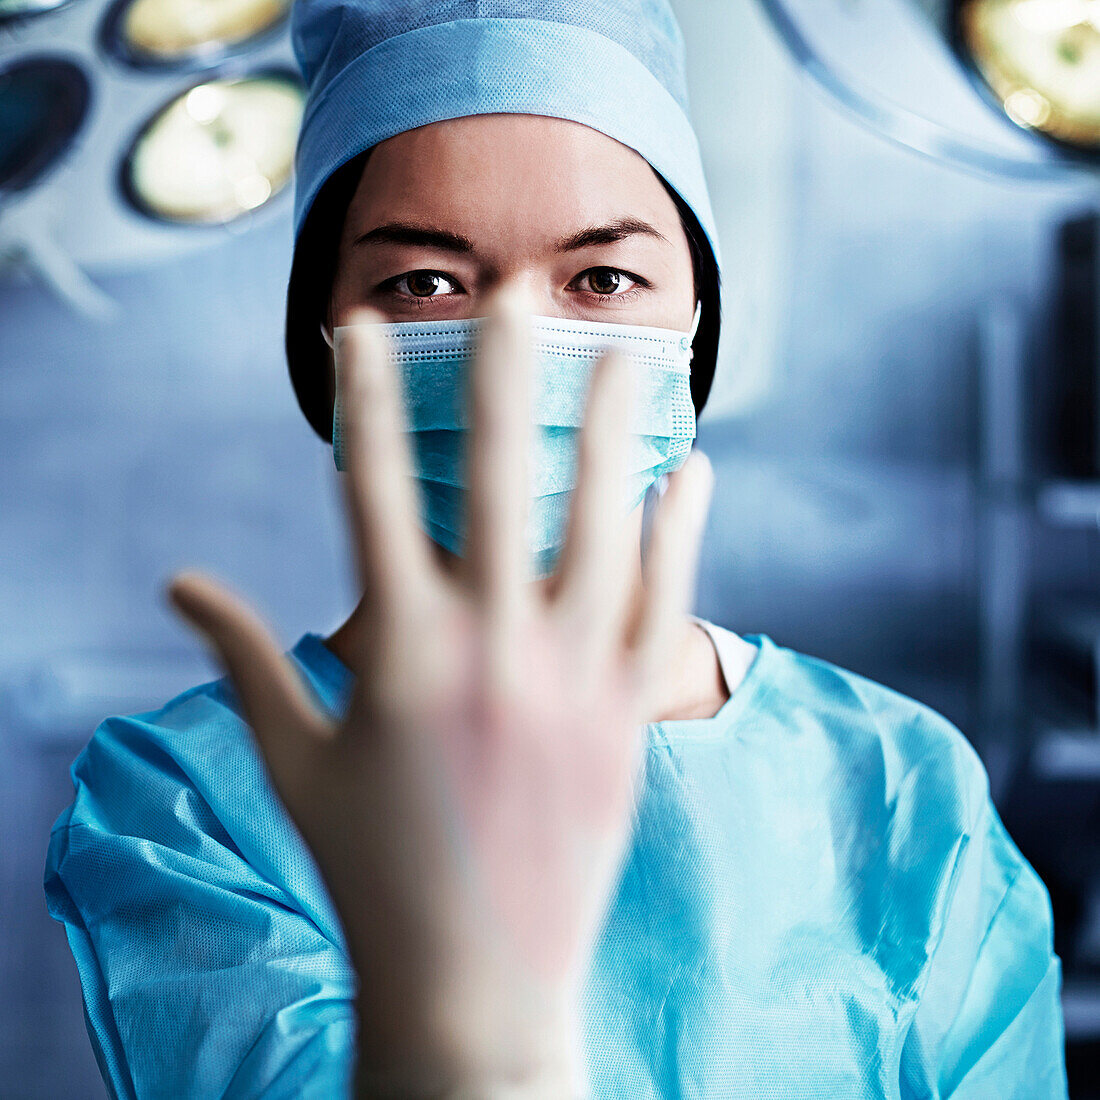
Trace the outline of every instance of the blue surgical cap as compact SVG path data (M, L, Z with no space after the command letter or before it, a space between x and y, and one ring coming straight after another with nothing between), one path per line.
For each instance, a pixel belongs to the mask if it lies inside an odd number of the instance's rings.
M704 319L716 344L718 308L719 249L696 136L689 119L683 39L668 0L296 0L292 9L292 40L309 93L297 145L294 220L296 255L313 205L326 182L342 165L389 137L433 122L479 114L524 113L574 120L599 130L642 155L692 212L711 252L714 287L704 297ZM318 384L300 361L303 321L294 316L293 287L309 277L293 272L288 296L287 349L292 378L304 411L320 432L331 412L310 411L303 391ZM711 362L702 395L703 401L714 369Z

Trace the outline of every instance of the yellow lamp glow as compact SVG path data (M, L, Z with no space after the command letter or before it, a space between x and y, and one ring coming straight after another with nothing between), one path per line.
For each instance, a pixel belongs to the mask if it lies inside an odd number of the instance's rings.
M220 51L239 44L272 28L285 17L290 0L136 0L125 9L118 29L122 43L130 52L160 61L171 61L197 54Z
M960 6L959 16L961 36L978 69L1013 121L1064 142L1091 150L1100 149L1100 0L969 0Z
M288 183L292 172L295 146L303 108L303 93L298 83L288 76L265 74L236 79L219 79L196 86L174 99L149 122L135 143L126 163L126 187L139 207L155 217L172 222L217 224L228 222L266 203Z

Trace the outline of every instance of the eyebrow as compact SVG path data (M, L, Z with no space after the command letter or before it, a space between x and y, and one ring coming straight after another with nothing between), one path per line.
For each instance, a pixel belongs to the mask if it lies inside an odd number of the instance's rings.
M434 227L404 222L393 222L378 226L358 236L353 242L353 247L365 244L395 244L426 247L462 254L469 254L475 251L473 242L467 237ZM554 251L561 253L576 251L596 245L616 243L636 235L646 235L667 243L667 238L651 225L637 218L622 217L604 225L587 227L558 241Z

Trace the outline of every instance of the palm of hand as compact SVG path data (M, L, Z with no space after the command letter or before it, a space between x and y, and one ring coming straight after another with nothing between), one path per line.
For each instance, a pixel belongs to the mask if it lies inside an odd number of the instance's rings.
M630 610L628 547L613 519L623 474L629 395L623 361L609 354L596 366L581 443L567 542L552 592L537 595L526 581L525 517L530 348L524 312L506 300L490 322L471 377L470 542L463 575L448 578L433 564L418 525L401 399L373 328L345 329L341 369L348 465L345 485L368 626L354 659L355 684L344 721L335 724L317 712L257 616L217 584L196 576L177 576L170 591L175 604L207 635L228 667L276 788L317 859L340 915L360 983L361 1032L381 1063L428 1036L489 1058L511 1030L565 1014L609 898L630 828L632 797L642 758L640 722L666 643L687 608L711 481L707 463L694 457L672 477L650 539L646 583L640 606Z

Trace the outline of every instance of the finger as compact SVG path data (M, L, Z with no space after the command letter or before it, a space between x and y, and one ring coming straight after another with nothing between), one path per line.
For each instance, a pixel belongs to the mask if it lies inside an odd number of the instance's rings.
M471 369L469 395L471 432L468 438L469 499L466 555L473 589L480 594L491 618L506 619L516 609L523 595L529 564L525 533L528 503L528 456L531 433L531 377L533 366L530 323L526 297L516 289L510 288L494 296Z
M690 611L694 594L699 552L713 487L713 469L703 452L693 451L684 466L670 475L668 488L659 502L647 549L644 585L636 635L633 645L642 684L655 683L670 640L683 619Z
M434 571L425 536L418 524L418 502L401 388L397 371L391 362L387 340L376 326L382 319L380 313L363 309L352 315L351 324L336 331L335 356L345 450L345 494L351 520L360 580L366 595L389 616L397 611L403 599L422 589Z
M622 633L622 619L632 573L627 556L627 530L622 501L627 468L627 429L630 415L631 381L628 364L622 355L611 350L596 363L590 385L586 413L578 442L577 473L565 545L562 553L556 597L565 608L584 610L588 636L598 646L607 646Z
M173 607L202 635L224 664L277 788L283 790L297 772L312 741L330 736L332 726L310 701L297 674L254 611L238 597L208 576L190 570L174 575L166 590Z

